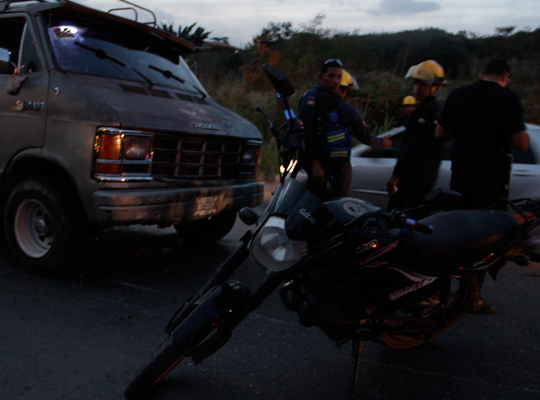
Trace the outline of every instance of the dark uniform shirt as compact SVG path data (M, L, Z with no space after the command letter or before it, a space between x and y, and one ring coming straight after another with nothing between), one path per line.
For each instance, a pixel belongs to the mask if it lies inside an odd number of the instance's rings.
M511 149L511 135L526 129L522 119L523 109L518 97L514 92L494 82L481 80L470 85L454 90L449 96L447 100L439 122L445 129L451 131L455 140L452 155L452 171L458 171L476 174L493 174L508 173Z
M340 161L328 161L328 147L326 131L328 124L328 113L334 111L338 114L342 127L347 127L352 135L362 142L377 149L384 149L384 138L378 138L373 136L364 121L360 113L352 106L343 100L340 96L326 91L321 85L307 91L300 101L299 110L299 117L304 126L304 132L305 150L302 156L302 164L308 175L307 187L324 200L336 197L343 197L348 195L352 174L350 160ZM319 161L325 173L326 182L318 182L311 179L311 165L314 158Z
M511 145L512 135L526 129L522 119L523 109L518 97L514 92L494 82L481 80L470 85L454 90L448 98L439 121L442 127L451 132L455 140L452 152L452 166L451 189L462 193L462 198L458 208L473 209L492 206L499 199L508 197L511 166Z
M437 178L442 152L442 143L436 141L434 135L437 119L440 113L440 108L434 97L428 97L421 102L411 116L406 128L393 175L399 179L397 186L398 190L390 199L388 208L391 210L396 208L405 209L419 205L423 197L432 190Z
M314 159L325 160L327 156L326 145L326 136L321 132L317 133L318 127L324 125L327 112L337 110L344 122L349 128L352 135L362 142L377 149L384 149L384 138L374 137L365 123L360 113L352 106L346 102L338 95L329 93L320 84L316 87L307 91L300 101L299 110L299 118L304 123L305 141L305 156L309 159Z
M407 126L409 119L411 118L404 115L399 117L398 117L394 125L394 127Z

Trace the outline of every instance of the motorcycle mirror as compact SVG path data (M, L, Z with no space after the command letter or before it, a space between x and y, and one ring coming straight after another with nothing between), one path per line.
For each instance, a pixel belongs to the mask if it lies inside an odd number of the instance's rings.
M289 80L284 74L274 67L266 63L263 66L263 70L264 70L268 78L277 92L284 97L289 97L296 92Z
M424 196L422 203L432 210L439 210L451 208L454 205L459 201L461 197L461 193L452 190L446 189L438 188Z
M259 216L254 210L248 207L245 207L240 210L238 214L241 220L248 226L256 224L258 222Z

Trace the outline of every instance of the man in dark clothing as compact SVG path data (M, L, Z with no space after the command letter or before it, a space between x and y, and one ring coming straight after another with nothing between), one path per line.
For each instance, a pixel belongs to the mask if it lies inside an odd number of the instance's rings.
M508 197L509 183L512 161L511 148L515 147L519 151L527 151L529 140L523 120L523 108L517 95L506 87L509 81L510 67L504 60L496 59L489 62L484 69L480 80L470 85L454 90L447 99L435 133L437 139L446 139L453 138L451 189L460 192L462 196L458 209L477 209L491 206L500 199ZM495 311L495 307L487 305L478 290L475 300L470 312L491 313ZM481 287L485 277L485 270L479 277Z
M347 103L339 94L343 71L342 63L336 59L329 59L323 64L319 78L319 84L305 93L300 101L299 110L299 117L304 126L305 151L302 155L302 165L308 176L307 188L322 199L327 200L337 197L344 197L348 195L352 174L350 160L351 140L352 136L369 145L379 149L387 147L390 143L388 139L372 137L359 112Z
M462 201L459 209L474 209L492 206L499 199L508 197L508 187L512 161L511 150L512 146L521 151L527 150L529 140L522 117L523 109L518 96L506 87L509 79L509 65L503 60L492 60L486 67L482 75L482 79L470 85L454 90L447 99L436 133L437 138L455 138L452 154L452 166L451 189L462 193Z
M411 116L406 128L394 171L387 183L387 190L390 196L388 210L398 209L403 210L415 207L421 204L422 198L432 190L437 178L439 166L442 154L442 143L435 140L434 133L440 108L435 99L435 95L440 86L444 84L444 69L437 63L431 59L410 68L405 78L413 79L413 92L417 102L417 108ZM411 213L411 217L418 218L422 216Z

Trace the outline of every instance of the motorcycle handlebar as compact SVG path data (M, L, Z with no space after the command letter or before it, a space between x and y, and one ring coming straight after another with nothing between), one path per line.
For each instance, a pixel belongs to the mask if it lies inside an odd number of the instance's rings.
M433 225L427 225L401 215L396 215L380 210L377 212L373 212L367 213L359 217L345 225L345 228L352 228L360 223L372 218L380 220L384 220L388 228L399 228L401 229L406 228L427 234L432 234L435 229Z

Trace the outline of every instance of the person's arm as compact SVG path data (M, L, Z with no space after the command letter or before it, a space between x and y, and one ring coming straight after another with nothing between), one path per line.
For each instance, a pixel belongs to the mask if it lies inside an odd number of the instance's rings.
M435 139L438 140L452 139L453 136L451 132L443 127L442 125L438 124L437 125L435 131Z
M305 146L304 157L307 159L311 159L316 158L315 140L317 128L317 110L318 106L317 101L319 100L313 90L310 90L304 94L300 101L299 108L299 118L302 122L304 127L304 138Z
M397 187L396 186L399 180L399 178L398 178L393 175L392 175L387 182L387 191L390 196L396 193L397 189Z
M518 150L518 151L523 152L527 150L529 146L529 137L528 133L524 130L522 130L512 135L511 140L512 146Z
M303 155L305 162L309 163L310 177L316 181L324 182L325 178L325 174L318 158L315 141L316 141L317 128L318 106L317 102L322 100L316 94L315 90L309 90L302 98L299 105L299 118L302 122L304 127L304 137L305 149Z
M456 100L458 90L454 91L449 95L441 112L437 118L437 123L434 136L436 140L443 140L454 139L454 134L459 132L460 121L462 120L464 112L472 107L468 106L465 106L462 101Z
M342 106L345 110L350 129L353 136L361 142L375 149L380 150L391 146L393 144L388 137L374 137L369 128L363 119L359 111L349 104L344 102Z

